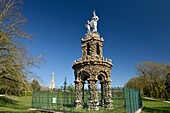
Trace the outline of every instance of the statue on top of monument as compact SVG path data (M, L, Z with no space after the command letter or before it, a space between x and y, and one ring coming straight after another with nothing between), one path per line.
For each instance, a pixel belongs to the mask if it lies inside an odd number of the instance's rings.
M99 19L97 15L96 14L95 10L94 9L92 20L90 21L88 20L86 25L87 31L87 33L90 33L91 31L90 27L91 29L92 27L92 32L98 31L97 30L97 22Z
M90 33L90 23L88 19L86 26L87 30L87 33Z

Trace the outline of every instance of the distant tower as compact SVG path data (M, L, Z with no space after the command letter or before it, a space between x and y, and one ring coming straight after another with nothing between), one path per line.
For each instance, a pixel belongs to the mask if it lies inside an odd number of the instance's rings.
M54 72L52 72L52 76L50 84L50 88L52 91L55 87L54 76Z

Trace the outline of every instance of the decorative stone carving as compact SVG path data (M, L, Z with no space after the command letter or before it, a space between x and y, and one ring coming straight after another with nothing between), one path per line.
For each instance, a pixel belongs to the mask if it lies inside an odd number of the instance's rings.
M75 90L76 88L75 95L75 104L76 108L83 108L85 104L83 98L84 100L83 94L84 96L84 84L87 79L88 82L88 87L89 91L88 96L88 101L86 105L88 105L88 109L91 110L99 110L99 106L104 107L108 109L112 108L112 102L111 85L111 81L110 77L112 65L111 59L107 59L105 62L102 50L102 44L104 40L104 39L100 37L100 35L97 31L97 24L94 28L92 27L94 32L93 32L86 34L85 35L83 39L81 39L82 47L82 58L78 60L75 60L73 65L72 68L74 69L75 79ZM97 81L100 81L101 87L101 93L98 92ZM93 16L95 20L96 16L95 12L94 11ZM101 100L98 99L98 95L100 94L101 96ZM87 28L88 32L90 32L89 27L88 25ZM99 51L100 54L97 54L97 51ZM88 45L89 47L89 48L87 47ZM96 45L98 44L99 46Z

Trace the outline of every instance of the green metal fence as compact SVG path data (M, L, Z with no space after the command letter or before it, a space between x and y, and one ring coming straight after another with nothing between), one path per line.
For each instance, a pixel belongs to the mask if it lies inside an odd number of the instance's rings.
M74 93L73 91L69 91L65 92L61 91L54 92L50 91L33 91L32 98L32 108L45 109L51 110L66 111L66 110L71 111L74 109Z
M136 113L134 112L138 110L136 109L140 109L138 108L142 107L142 100L141 96L140 91L133 89L124 88L125 92L125 96L126 108L126 113Z
M89 112L86 105L84 109L79 110L75 109L74 105L75 95L74 91L63 91L59 90L61 91L54 91L56 92L50 91L33 91L32 100L32 108L54 110L58 111L73 112L85 113ZM113 109L109 110L106 110L104 107L103 109L101 104L101 109L104 110L105 113L109 112L110 113L135 113L136 110L142 106L141 96L139 91L137 90L125 88L112 88L111 91L112 91ZM84 93L85 94L84 97L86 103L88 100L88 91L85 90ZM100 90L98 90L99 94L99 100L102 98L100 94L101 93ZM102 113L102 112L103 111L99 112Z

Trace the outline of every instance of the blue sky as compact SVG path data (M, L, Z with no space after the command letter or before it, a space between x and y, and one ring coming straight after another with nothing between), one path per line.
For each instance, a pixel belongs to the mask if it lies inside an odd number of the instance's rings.
M39 69L34 68L33 70L36 75L40 76L42 80L40 81L42 85L49 86L51 78L51 72L54 71L55 73L55 78L56 86L60 87L63 83L66 76L68 84L74 84L74 73L72 67L73 61L76 59L81 58L81 38L83 38L86 31L85 25L87 20L91 19L93 10L96 10L96 13L99 17L98 27L98 31L104 39L103 48L104 57L111 58L113 61L113 66L111 74L112 86L122 86L131 78L136 76L135 66L140 62L145 61L150 61L162 63L170 63L170 13L169 0L107 0L103 1L93 0L66 0L25 0L23 7L23 13L28 19L27 27L27 31L32 34L33 42L31 43L27 43L30 53L34 55L43 54L45 58L45 62L41 65Z

